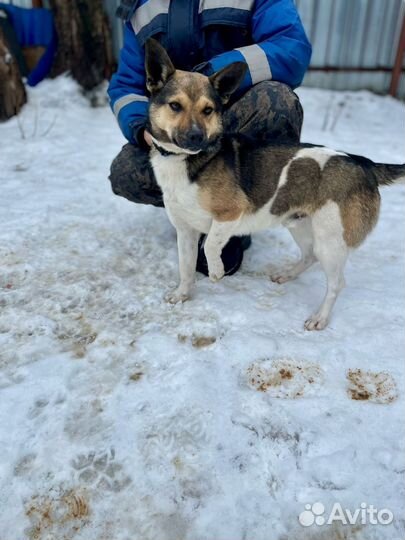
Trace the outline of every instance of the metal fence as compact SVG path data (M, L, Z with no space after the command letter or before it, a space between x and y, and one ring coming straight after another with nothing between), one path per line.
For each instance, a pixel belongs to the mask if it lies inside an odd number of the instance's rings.
M103 0L105 8L111 22L112 34L114 53L116 58L118 59L123 37L122 26L122 22L115 17L115 13L118 6L121 0Z
M313 54L310 69L304 80L304 85L336 89L368 89L382 93L388 93L402 22L405 15L405 0L295 0L305 28L313 46ZM117 57L122 43L122 24L114 15L120 0L103 0L112 25L114 50ZM401 73L398 95L405 98L405 68ZM26 7L32 6L32 0L13 0L9 3Z
M29 8L32 7L32 0L14 0L16 1L10 0L0 0L3 2L1 3L12 4L21 7Z
M389 87L403 19L405 12L405 2L401 0L296 0L296 4L313 47L313 53L310 70L304 80L304 85L338 89L355 89L368 88L377 92L386 93ZM405 96L405 71L402 71L398 95Z

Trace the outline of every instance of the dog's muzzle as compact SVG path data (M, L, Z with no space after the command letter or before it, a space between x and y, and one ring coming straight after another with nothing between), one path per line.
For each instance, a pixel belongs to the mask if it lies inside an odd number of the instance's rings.
M187 132L183 134L177 134L173 139L176 145L186 150L195 152L200 150L204 150L207 145L207 140L205 134L203 130L196 125Z

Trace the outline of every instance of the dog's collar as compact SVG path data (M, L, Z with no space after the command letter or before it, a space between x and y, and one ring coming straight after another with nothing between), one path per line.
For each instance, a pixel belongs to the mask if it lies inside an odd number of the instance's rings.
M158 152L163 156L166 157L175 155L179 155L172 152L171 152L158 145L155 141L153 141L153 145Z
M179 147L173 143L167 143L158 140L150 133L153 145L160 154L165 157L172 156L186 157L187 156L198 154L201 151L188 151Z

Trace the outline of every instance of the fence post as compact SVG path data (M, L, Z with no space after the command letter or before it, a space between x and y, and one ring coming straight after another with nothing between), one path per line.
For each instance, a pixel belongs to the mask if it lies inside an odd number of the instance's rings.
M399 84L400 77L402 70L405 53L405 14L402 22L402 26L398 45L395 62L392 74L391 82L389 92L391 96L395 97L397 93Z

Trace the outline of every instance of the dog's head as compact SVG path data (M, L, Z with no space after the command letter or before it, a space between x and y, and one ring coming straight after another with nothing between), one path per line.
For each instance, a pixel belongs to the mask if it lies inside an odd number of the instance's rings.
M206 149L217 140L222 133L222 106L228 102L231 95L239 86L245 75L247 67L243 62L236 62L208 77L199 73L176 70L164 48L155 39L150 39L146 42L145 51L146 86L151 95L150 100L149 118L151 132L154 138L165 146L178 152L193 154Z

